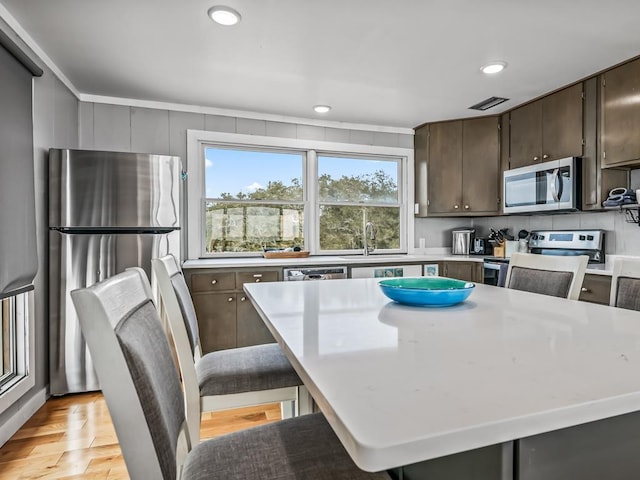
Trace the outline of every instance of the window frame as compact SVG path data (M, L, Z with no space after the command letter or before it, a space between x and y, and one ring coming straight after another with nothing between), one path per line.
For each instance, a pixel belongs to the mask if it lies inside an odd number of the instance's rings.
M351 159L363 156L362 160L374 160L376 156L386 161L393 161L397 164L398 172L398 198L397 203L373 202L364 204L360 202L336 201L326 201L320 200L318 188L319 184L316 178L312 179L315 192L315 197L311 206L316 206L316 214L314 218L314 226L318 229L320 217L319 210L324 205L335 206L358 207L364 205L368 207L398 208L400 215L400 247L397 249L386 249L376 248L376 252L380 254L401 253L407 253L407 246L403 244L403 235L406 230L406 226L403 220L403 199L404 191L407 189L403 182L403 176L404 170L403 161L403 157L387 155L357 154L351 152L345 153L328 152L324 150L314 151L315 164L310 168L317 176L318 170L318 157L326 156L341 157ZM334 250L323 250L320 246L320 235L318 234L311 237L315 247L312 251L320 255L360 255L363 251L350 249Z
M32 290L8 298L15 298L15 304L12 310L16 316L13 320L15 327L15 374L0 387L0 413L6 410L31 389L35 386L33 367L35 363L35 346L34 292Z
M317 170L317 155L328 155L396 158L399 162L400 172L398 179L399 201L400 219L400 248L392 250L380 250L379 253L411 253L415 250L411 240L414 236L413 209L414 190L413 185L414 158L412 149L397 147L376 146L322 141L194 130L187 130L187 167L188 171L186 191L187 201L187 223L186 258L193 259L231 257L261 257L261 252L229 252L208 254L204 250L205 196L204 149L207 145L234 148L288 150L306 152L306 161L303 165L303 178L305 213L305 249L309 250L311 255L345 255L362 253L351 250L320 250L318 230L319 214L318 188L314 181Z

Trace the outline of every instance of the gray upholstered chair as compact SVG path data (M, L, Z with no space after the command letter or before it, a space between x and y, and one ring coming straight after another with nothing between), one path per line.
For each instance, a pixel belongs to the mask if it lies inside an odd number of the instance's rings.
M610 297L610 305L626 309L640 311L640 260L633 258L623 257L619 257L614 260L613 267Z
M581 289L588 260L588 256L560 256L518 253L513 253L510 260L504 287L531 292L577 300Z
M191 449L179 375L157 311L153 303L148 279L142 269L131 269L90 287L73 291L71 295L103 390L130 477L134 480L153 479L216 480L271 480L301 479L390 480L386 473L366 473L355 466L322 414L310 414L222 436L199 444Z
M170 255L152 260L152 265L171 332L185 392L186 412L192 444L199 442L201 413L267 403L280 402L284 404L282 410L284 418L311 411L311 400L307 390L278 345L273 343L212 352L202 355L196 314L187 285L175 257ZM293 411L285 403L293 403Z

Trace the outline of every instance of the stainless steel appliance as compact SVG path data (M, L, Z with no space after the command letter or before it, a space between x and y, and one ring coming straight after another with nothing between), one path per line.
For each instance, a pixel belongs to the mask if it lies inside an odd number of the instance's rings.
M594 229L596 230L558 230L554 231L544 230L531 231L529 238L530 253L561 256L576 255L588 255L590 264L601 264L605 262L605 230ZM486 257L484 261L484 283L486 284L502 286L509 261L509 258Z
M319 280L342 279L347 278L347 266L339 266L337 267L315 267L311 268L307 267L299 268L285 268L283 271L283 277L285 281L298 281Z
M503 185L504 213L516 213L577 210L581 208L581 186L582 180L581 159L577 157L570 157L552 161L505 171Z
M531 232L529 243L530 252L536 254L559 255L585 255L589 256L589 263L601 264L605 262L605 230L567 230L545 231L539 230Z
M150 275L152 258L170 253L180 256L179 214L180 210L180 158L160 155L52 149L49 153L49 234L50 380L50 390L53 395L96 390L100 388L69 294L71 290L88 286L133 266L140 266Z
M491 246L488 239L486 238L475 237L473 241L472 247L470 253L476 255L488 255L492 250Z
M469 228L462 229L457 229L452 231L452 254L457 255L469 255L471 251L474 240L475 229Z

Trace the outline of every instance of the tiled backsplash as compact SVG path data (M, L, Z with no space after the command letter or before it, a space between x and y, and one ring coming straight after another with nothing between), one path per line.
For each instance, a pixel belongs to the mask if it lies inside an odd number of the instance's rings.
M516 215L474 218L415 218L415 246L419 247L421 238L425 238L425 247L451 247L451 229L470 226L476 229L476 236L488 236L490 228L498 229L503 228L508 228L510 233L515 236L522 229L529 231L539 229L602 229L607 232L605 239L607 254L640 255L640 226L634 223L627 223L625 213L616 210L603 212L585 212L564 214L542 215Z

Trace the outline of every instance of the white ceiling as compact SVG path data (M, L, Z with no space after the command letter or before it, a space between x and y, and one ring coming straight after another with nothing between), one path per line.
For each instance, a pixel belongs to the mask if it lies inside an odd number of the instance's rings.
M479 115L467 107L493 95L511 99L486 113L497 113L640 54L639 0L392 0L39 0L0 0L7 10L81 94L156 101L352 123L412 128L424 122ZM236 27L225 27L213 23L205 13L215 3L234 7L244 18ZM485 76L478 67L492 60L505 60L509 67L498 76ZM311 111L314 104L329 104L334 108L323 117Z

